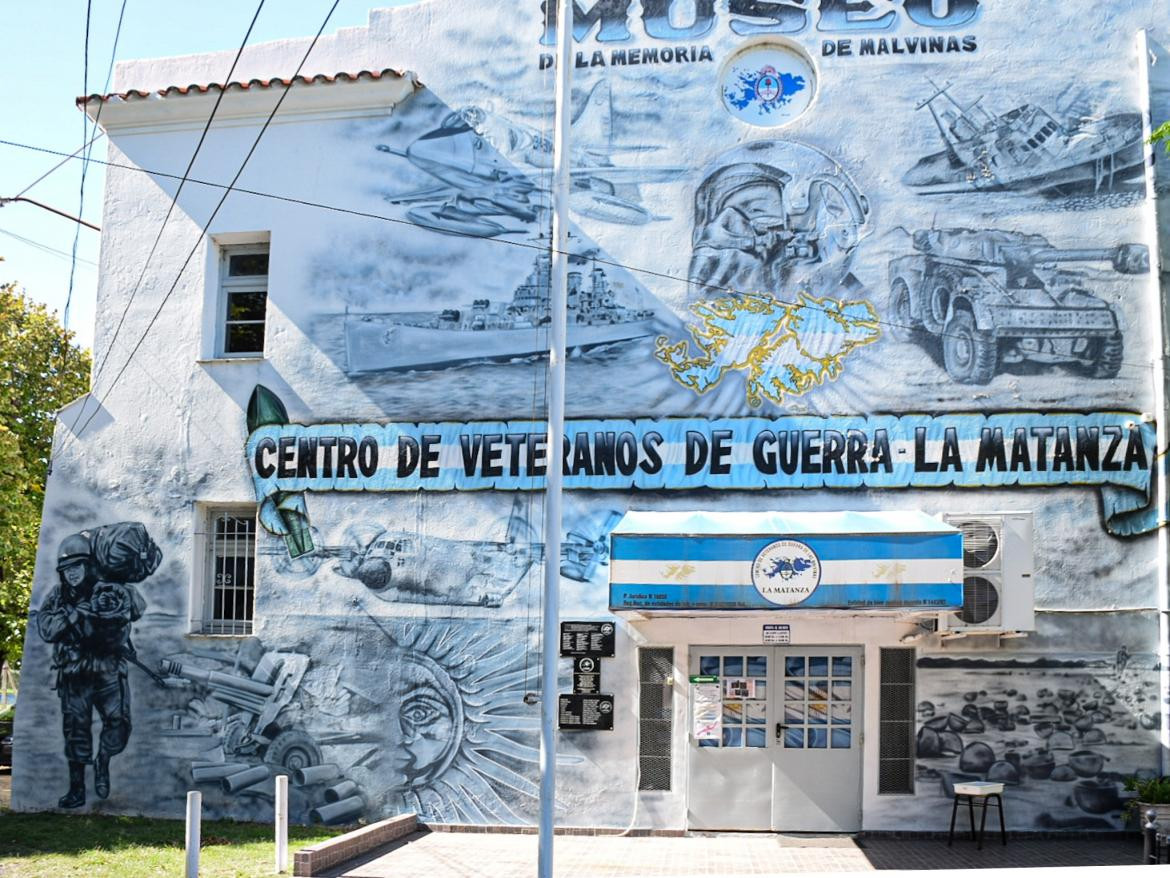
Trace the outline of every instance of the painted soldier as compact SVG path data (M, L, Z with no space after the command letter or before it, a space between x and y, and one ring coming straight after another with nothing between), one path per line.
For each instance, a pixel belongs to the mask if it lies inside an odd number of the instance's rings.
M80 808L86 801L85 766L92 761L94 768L94 792L103 799L109 795L109 759L125 748L131 730L127 659L135 656L130 640L131 624L142 616L146 602L131 584L102 581L94 559L90 533L85 531L65 538L59 546L57 567L60 581L39 610L36 621L41 638L54 644L54 667L57 672L56 686L61 702L65 752L69 765L69 790L59 801L60 808ZM91 724L94 708L102 720L97 757L93 760Z
M792 236L786 225L785 188L792 177L780 169L761 163L738 163L721 168L706 179L696 192L692 258L689 273L692 284L692 298L714 298L730 290L738 292L778 292L770 289L769 264L780 255L783 244Z

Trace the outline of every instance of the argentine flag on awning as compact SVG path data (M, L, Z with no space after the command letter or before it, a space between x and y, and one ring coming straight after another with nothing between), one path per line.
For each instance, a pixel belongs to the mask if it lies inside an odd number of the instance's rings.
M611 533L610 608L614 610L733 609L955 609L963 604L962 536L959 530L922 512L761 513L632 511L626 514Z

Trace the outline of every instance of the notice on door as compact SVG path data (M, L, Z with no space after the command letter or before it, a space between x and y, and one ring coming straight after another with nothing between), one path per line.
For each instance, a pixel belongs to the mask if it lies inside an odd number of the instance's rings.
M723 694L725 699L756 699L756 678L738 677L724 677L723 682Z
M722 703L720 686L718 677L710 676L691 676L692 704L693 717L692 734L695 740L720 740L722 736Z
M559 698L559 728L565 730L613 730L614 696L605 694L561 694Z

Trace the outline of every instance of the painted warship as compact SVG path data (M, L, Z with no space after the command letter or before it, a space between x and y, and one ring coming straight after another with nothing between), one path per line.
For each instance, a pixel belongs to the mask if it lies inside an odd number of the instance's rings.
M432 312L347 313L344 320L348 375L383 371L433 369L471 361L504 361L547 353L550 316L551 256L542 252L536 257L531 273L515 290L510 303L477 298L467 306ZM605 272L594 261L587 284L581 270L569 270L566 347L571 351L655 335L653 310L628 308L616 303Z
M949 95L950 84L939 87L932 82L935 92L917 105L916 109L929 108L947 149L923 158L903 176L903 183L923 194L1010 190L1058 194L1110 192L1141 177L1144 158L1141 115L1137 113L1120 113L1091 117L1084 107L1070 109L1061 121L1040 106L1024 103L999 116L979 106L981 97L965 107Z

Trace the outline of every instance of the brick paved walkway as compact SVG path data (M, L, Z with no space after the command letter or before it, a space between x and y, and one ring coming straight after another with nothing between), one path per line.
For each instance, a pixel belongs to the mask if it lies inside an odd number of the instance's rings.
M981 852L969 840L948 849L945 840L792 836L764 834L722 834L679 838L621 838L609 836L557 836L555 852L556 874L569 878L632 878L636 876L666 876L683 878L773 875L789 872L865 872L884 869L956 869L1091 866L1110 867L1136 865L1141 853L1140 840L1132 839L1009 840L1007 847L987 843ZM533 835L421 832L328 874L342 878L381 878L406 875L433 878L530 878L535 872L537 840Z

